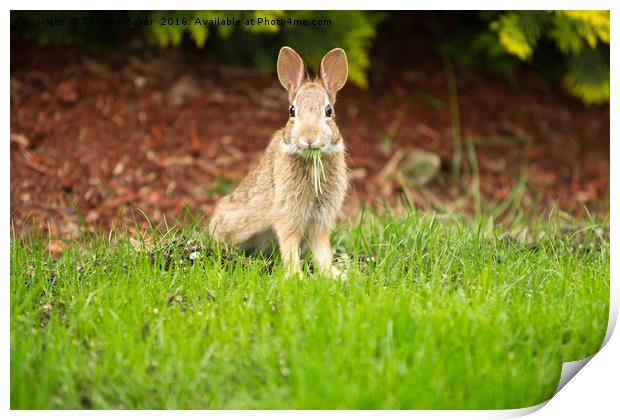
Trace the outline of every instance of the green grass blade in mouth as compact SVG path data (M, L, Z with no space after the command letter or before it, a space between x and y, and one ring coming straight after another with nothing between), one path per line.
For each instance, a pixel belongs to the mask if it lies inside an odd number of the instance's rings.
M321 178L325 179L324 167L322 161L321 153L320 149L309 149L304 152L304 156L306 161L311 160L312 165L312 169L313 185L317 196L322 193Z

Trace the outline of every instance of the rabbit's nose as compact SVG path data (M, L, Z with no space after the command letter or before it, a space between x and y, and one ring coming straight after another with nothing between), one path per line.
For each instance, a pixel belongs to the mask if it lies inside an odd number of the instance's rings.
M319 141L315 138L309 138L305 140L304 139L304 143L310 148L314 147L318 142Z

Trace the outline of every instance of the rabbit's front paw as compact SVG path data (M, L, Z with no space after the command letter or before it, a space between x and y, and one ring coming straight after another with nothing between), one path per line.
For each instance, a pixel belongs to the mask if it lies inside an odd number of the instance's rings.
M344 279L346 276L346 271L341 270L337 266L333 265L330 264L329 266L324 268L320 270L321 274L325 276L326 277L334 279Z
M331 268L331 277L335 279L343 279L346 275L346 271L341 270L336 266L332 265Z
M303 271L298 267L289 266L288 268L285 268L285 276L286 278L290 278L296 276L303 277Z

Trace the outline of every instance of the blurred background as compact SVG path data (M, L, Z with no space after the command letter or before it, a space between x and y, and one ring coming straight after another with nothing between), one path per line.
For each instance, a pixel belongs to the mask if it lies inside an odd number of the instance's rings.
M347 144L352 187L341 217L354 217L363 205L382 209L406 197L418 210L490 216L508 221L554 211L570 218L609 215L609 11L372 12L368 11L193 11L69 12L11 12L11 223L16 234L26 234L36 226L56 238L78 237L85 229L107 231L118 225L175 224L188 214L207 219L215 202L234 187L257 160L275 130L285 124L288 116L287 96L274 74L278 49L285 44L297 49L314 73L323 54L336 46L347 50L351 75L336 104L339 126ZM248 18L283 21L276 25L243 24ZM239 19L240 25L207 24L228 19Z

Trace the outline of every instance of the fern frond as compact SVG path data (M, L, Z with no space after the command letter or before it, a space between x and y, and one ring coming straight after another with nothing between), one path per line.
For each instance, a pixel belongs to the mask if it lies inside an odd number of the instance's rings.
M564 79L565 84L571 93L580 98L587 104L596 104L608 102L610 97L610 70L609 65L603 58L600 50L585 47L580 54L573 55L569 57L567 74Z
M528 60L532 55L535 47L543 31L545 25L548 19L546 12L536 11L526 11L522 12L508 12L495 21L491 23L490 28L498 34L499 40L507 52L516 56L522 60Z

